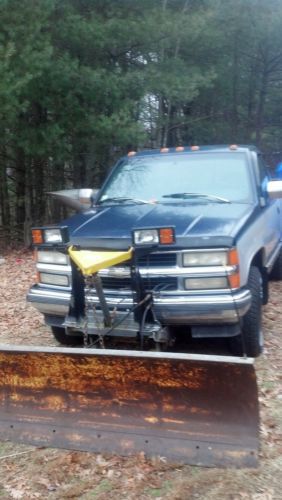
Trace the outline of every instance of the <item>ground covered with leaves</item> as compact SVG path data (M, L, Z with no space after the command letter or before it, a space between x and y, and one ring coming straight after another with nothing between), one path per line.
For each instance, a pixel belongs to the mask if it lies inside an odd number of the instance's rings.
M264 309L265 352L256 363L260 395L261 433L260 466L256 469L209 469L168 463L164 457L146 458L143 453L127 458L119 456L38 448L6 442L0 442L0 499L80 499L84 500L97 499L141 499L160 499L180 500L184 499L277 500L282 499L282 343L282 283L271 283L270 302ZM34 265L30 252L13 251L4 256L6 261L0 264L0 343L57 345L44 323L42 318L25 300L26 291L34 279Z

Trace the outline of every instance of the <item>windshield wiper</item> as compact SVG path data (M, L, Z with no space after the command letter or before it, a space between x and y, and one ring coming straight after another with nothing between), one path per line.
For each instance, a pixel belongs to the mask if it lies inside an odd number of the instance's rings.
M164 198L177 198L181 199L196 198L202 198L208 200L214 201L220 203L230 203L230 200L229 200L225 198L213 195L208 194L196 193L183 192L181 193L174 193L168 194L161 196Z
M110 197L100 200L99 200L98 204L109 202L119 203L128 202L126 201L131 202L138 204L155 204L156 202L140 199L128 197Z

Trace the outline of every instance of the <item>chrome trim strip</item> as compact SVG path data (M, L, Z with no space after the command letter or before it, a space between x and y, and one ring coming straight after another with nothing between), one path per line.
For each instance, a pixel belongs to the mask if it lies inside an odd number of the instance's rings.
M203 295L184 296L184 294L164 296L154 295L154 304L157 306L163 306L165 307L170 306L181 305L187 306L191 305L193 306L198 305L227 306L232 306L233 309L235 304L240 304L251 300L251 295L249 290L241 290L233 294ZM120 304L129 307L133 305L133 300L128 295L121 299L120 295L118 296L111 296L107 295L107 301L110 306L116 306ZM96 295L92 295L87 297L90 302L98 303L98 299Z
M210 355L200 354L192 354L168 352L162 352L127 350L98 349L88 348L77 348L55 347L48 347L25 345L0 344L0 350L6 352L33 353L44 353L65 354L102 357L105 356L120 357L157 359L197 361L202 362L227 363L247 365L254 365L254 358L249 358L229 356Z
M35 301L35 299L47 299L51 301L54 300L54 301L59 300L70 301L71 296L71 292L62 290L62 291L55 290L49 289L48 290L36 288L31 288L27 296L27 300L31 302Z
M251 295L249 290L245 289L237 292L227 294L195 295L185 295L181 292L172 294L168 296L158 294L154 295L154 303L160 305L165 305L169 304L173 305L184 304L209 304L213 305L222 304L224 305L238 303L251 300ZM31 288L27 296L29 302L35 302L36 299L43 300L53 300L51 301L61 300L65 302L69 302L71 297L70 291L62 291L50 289ZM122 304L132 306L133 302L131 294L115 294L115 296L108 295L107 298L109 305L115 305ZM90 301L98 300L95 294L88 297Z
M154 296L154 304L159 305L172 305L176 304L180 305L209 304L235 305L233 304L251 300L251 295L249 290L245 289L231 294L206 295L202 296L200 295L186 296L182 295L168 296ZM35 302L37 299L53 301L59 300L66 301L70 301L71 293L67 291L54 291L50 289L46 290L36 289L31 288L27 297L29 302ZM107 296L108 305L116 305L121 304L131 306L133 305L133 298L127 295L122 298L119 296ZM97 295L92 295L87 298L91 301L98 301Z
M166 323L177 324L189 324L196 323L198 324L235 322L246 313L250 306L251 300L251 295L249 290L241 290L233 294L203 295L186 296L182 295L159 296L159 295L154 296L154 306L158 319ZM71 293L63 291L41 290L38 288L31 289L26 299L43 314L59 315L62 316L67 315L69 309ZM106 297L109 308L117 308L121 311L128 310L133 307L133 298L127 295L123 296L119 295L106 295ZM94 294L86 298L90 304L99 305L99 298Z
M34 307L42 314L57 316L64 318L66 317L69 311L69 304L52 303L46 302L40 302L34 301L36 302L31 302L32 306Z
M249 290L241 290L232 294L202 295L189 295L177 294L166 296L162 296L158 295L154 296L154 304L157 305L193 305L198 304L213 305L215 306L220 304L225 306L228 305L232 305L251 300L251 295ZM44 301L44 300L53 302L57 301L69 302L72 294L68 291L56 291L51 289L49 290L37 288L35 289L31 288L27 296L28 302ZM108 295L107 300L110 306L124 305L130 307L133 305L133 301L132 296L119 294L114 296ZM96 303L98 299L96 295L91 295L88 299L92 302Z
M234 305L234 303L240 303L246 300L251 300L251 295L249 290L242 290L238 292L231 294L212 295L198 296L169 297L154 298L154 303L157 304L167 305L180 304L208 304L217 305L215 304L228 305L226 304Z
M197 277L225 277L234 274L237 270L237 266L233 266L213 266L191 267L169 266L171 267L155 267L151 266L139 268L140 274L143 278L168 277L182 278ZM120 266L104 269L99 271L99 275L102 277L119 278L130 278L130 272L129 268Z

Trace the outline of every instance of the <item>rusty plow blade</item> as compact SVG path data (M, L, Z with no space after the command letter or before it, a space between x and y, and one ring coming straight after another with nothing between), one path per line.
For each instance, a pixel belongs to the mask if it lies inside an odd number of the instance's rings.
M252 360L231 357L188 354L65 348L46 348L27 346L0 345L1 378L0 389L0 439L51 447L100 452L113 452L125 455L144 451L147 456L161 456L176 462L207 466L257 466L259 417L256 379Z

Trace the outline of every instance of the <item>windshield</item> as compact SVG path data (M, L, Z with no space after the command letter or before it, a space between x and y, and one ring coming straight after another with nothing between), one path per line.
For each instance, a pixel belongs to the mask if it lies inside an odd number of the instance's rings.
M252 198L249 172L246 163L246 158L244 154L237 153L233 155L229 153L207 153L198 155L189 154L185 155L149 156L137 157L123 160L114 170L101 193L98 203L108 204L123 202L132 203L141 201L166 203L178 200L184 200L188 202L200 202L205 203L225 201L230 202L250 202Z

